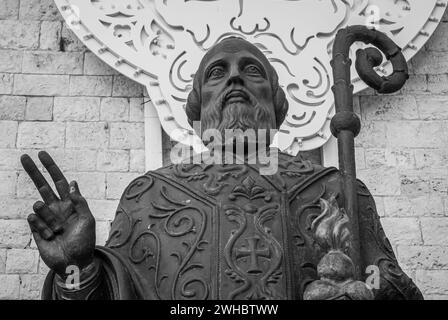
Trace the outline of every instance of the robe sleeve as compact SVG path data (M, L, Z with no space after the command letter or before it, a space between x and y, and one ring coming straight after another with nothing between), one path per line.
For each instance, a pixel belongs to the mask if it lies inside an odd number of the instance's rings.
M95 259L99 268L87 280L82 280L79 288L71 290L67 289L57 275L51 270L45 280L42 295L42 300L124 300L141 299L135 289L133 277L119 255L109 248L98 246L95 250Z
M374 266L378 267L380 280L379 287L374 289L375 299L380 300L422 300L423 297L420 291L411 279L403 272L398 263L389 241L381 225L373 197L366 186L360 181L358 181L358 203L361 247L361 254L364 265L364 270L370 266Z

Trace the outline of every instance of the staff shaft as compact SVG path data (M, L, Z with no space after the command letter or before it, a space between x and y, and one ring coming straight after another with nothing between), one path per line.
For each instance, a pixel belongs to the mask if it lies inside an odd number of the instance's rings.
M409 77L406 61L399 47L386 35L376 30L370 29L364 26L350 26L338 31L333 48L333 58L331 62L333 73L334 84L332 88L335 98L335 107L336 113L331 122L331 132L338 140L339 168L343 178L344 205L349 217L352 237L350 255L355 265L355 274L358 279L362 279L361 270L363 264L361 251L358 211L356 169L354 139L359 133L361 126L359 118L353 111L353 86L351 82L351 61L349 56L350 48L355 41L361 41L367 44L372 44L379 48L381 52L375 48L369 48L357 51L356 68L361 79L380 93L392 93L401 89ZM392 64L393 72L390 76L381 77L375 72L374 68L380 65L383 59L381 51Z

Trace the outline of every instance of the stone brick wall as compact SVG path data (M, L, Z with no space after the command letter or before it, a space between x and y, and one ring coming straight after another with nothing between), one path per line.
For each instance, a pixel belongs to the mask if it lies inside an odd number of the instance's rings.
M97 243L104 244L121 192L133 178L144 172L144 129L142 108L144 89L117 73L100 61L82 45L63 23L52 0L0 0L0 299L38 299L47 268L40 259L25 218L32 210L32 204L40 197L20 165L19 158L22 153L28 153L36 160L38 151L44 149L50 152L69 178L78 180L81 190L86 196L97 221ZM357 158L360 178L364 180L375 196L383 224L402 265L414 279L429 299L448 298L448 140L448 15L427 47L411 62L412 77L401 93L386 98L375 96L369 89L357 97L357 107L363 122L362 135L358 138ZM169 151L169 140L165 138L165 151Z
M90 53L64 25L53 0L0 0L0 299L38 299L47 268L40 259L26 221L27 215L32 212L32 204L40 198L28 177L21 167L19 159L21 154L28 153L36 160L38 150L46 149L61 166L68 179L79 181L81 192L86 196L97 221L97 242L104 245L122 191L133 178L144 172L143 88L112 70Z
M400 93L389 96L377 96L368 89L357 96L357 108L362 120L362 131L357 140L357 155L358 175L367 185L375 197L378 210L382 218L382 223L402 267L415 281L427 299L448 299L448 14L423 50L416 55L410 64L411 78Z

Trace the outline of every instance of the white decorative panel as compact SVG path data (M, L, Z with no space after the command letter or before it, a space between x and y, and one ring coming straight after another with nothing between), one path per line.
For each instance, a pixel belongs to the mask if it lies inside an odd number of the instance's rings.
M440 21L448 0L188 0L55 0L68 24L86 45L104 61L123 74L146 86L153 102L164 130L175 140L201 145L198 138L191 142L193 134L184 111L187 96L190 90L194 73L207 50L222 39L229 36L239 36L257 45L266 55L279 73L281 85L287 93L290 104L289 112L278 136L277 144L281 149L291 153L319 148L330 139L329 121L334 114L334 101L331 89L331 69L330 65L332 42L337 30L348 25L369 24L388 34L402 49L405 56L408 60L423 46ZM366 87L353 69L353 81L356 93ZM387 74L392 68L386 63L377 70L381 74Z

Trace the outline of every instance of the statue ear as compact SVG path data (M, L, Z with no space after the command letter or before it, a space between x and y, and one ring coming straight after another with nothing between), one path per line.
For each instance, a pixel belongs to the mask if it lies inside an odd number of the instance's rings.
M287 114L289 106L289 104L284 91L277 83L275 90L276 88L274 95L274 102L276 119L276 123L277 129L281 126Z
M189 124L192 126L194 121L200 121L201 115L201 103L199 95L196 89L194 87L193 89L188 96L186 107L186 112Z

